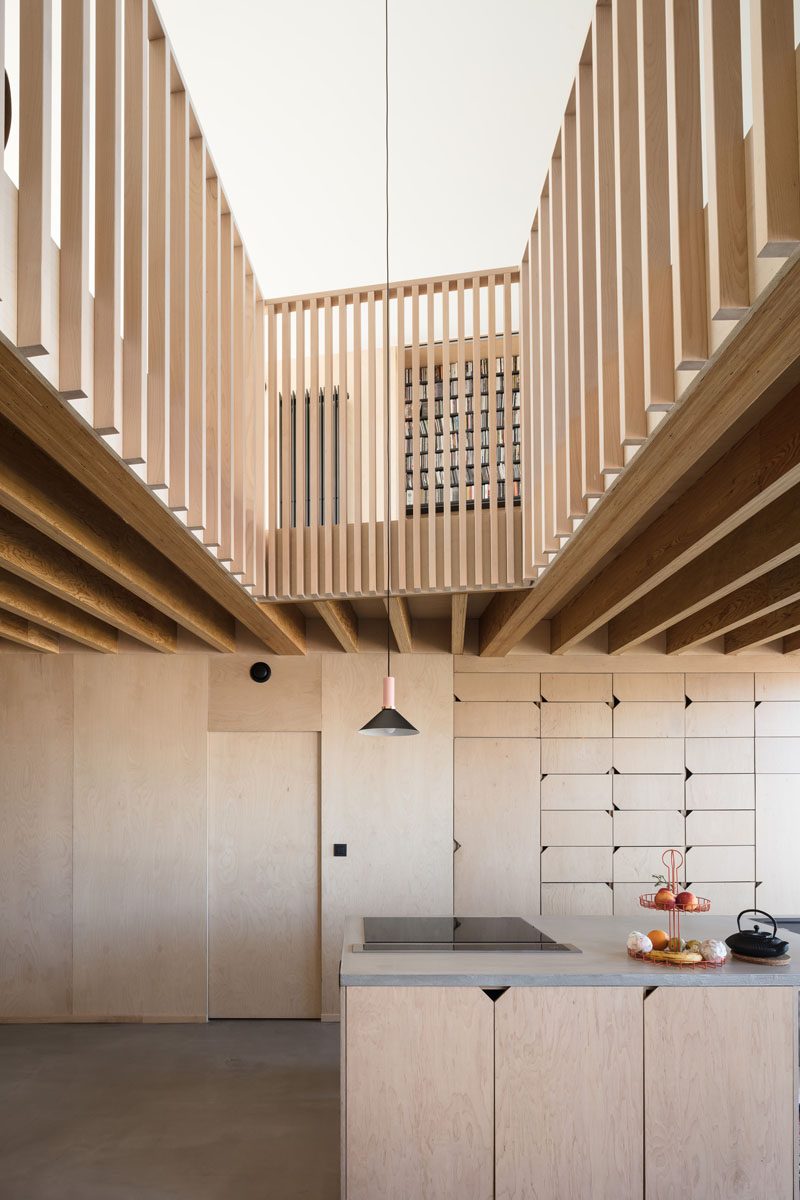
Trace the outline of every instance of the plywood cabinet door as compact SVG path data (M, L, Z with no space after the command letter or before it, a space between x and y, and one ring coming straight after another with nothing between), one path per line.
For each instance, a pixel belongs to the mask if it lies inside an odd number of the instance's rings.
M659 987L646 998L644 1008L646 1200L677 1200L682 1196L707 1200L791 1200L795 1195L796 1062L797 990L787 987L699 987Z
M320 1016L320 953L318 864L319 758L317 733L221 733L209 735L209 1014L213 1017L260 1018L311 1018Z
M588 987L510 988L495 1005L496 1200L566 1200L571 1197L598 1200L638 1200L643 1194L642 1140L643 1122L643 997L640 988Z
M479 987L350 987L346 997L345 1106L346 1200L489 1200L493 1197L494 1005Z

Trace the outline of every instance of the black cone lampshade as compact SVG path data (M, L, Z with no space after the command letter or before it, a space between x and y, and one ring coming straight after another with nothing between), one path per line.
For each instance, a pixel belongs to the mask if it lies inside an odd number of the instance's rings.
M395 680L393 676L388 676L384 678L383 691L383 706L379 712L358 731L372 736L410 736L417 735L419 731L395 708Z

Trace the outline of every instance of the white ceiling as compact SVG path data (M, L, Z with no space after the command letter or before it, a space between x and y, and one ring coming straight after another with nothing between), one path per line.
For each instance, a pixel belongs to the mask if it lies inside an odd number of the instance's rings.
M383 1L375 0L211 0L158 0L159 7L263 289L271 296L376 282L384 275ZM590 18L594 0L390 0L390 66L391 274L403 278L513 264L519 260Z

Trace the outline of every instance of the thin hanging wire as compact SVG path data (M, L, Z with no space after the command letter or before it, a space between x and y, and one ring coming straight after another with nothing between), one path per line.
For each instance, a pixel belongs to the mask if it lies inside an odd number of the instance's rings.
M389 282L390 276L389 253L389 36L388 32L389 0L385 0L385 243L386 288L384 303L384 333L385 371L384 382L385 404L386 466L386 510L385 515L387 579L387 676L391 676L391 621L389 612L391 593L391 486L390 463L390 404L389 381L390 360L389 339Z

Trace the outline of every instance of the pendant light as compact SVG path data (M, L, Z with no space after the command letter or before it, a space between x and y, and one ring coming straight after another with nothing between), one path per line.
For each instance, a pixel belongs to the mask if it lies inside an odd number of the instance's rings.
M381 710L361 728L360 733L372 736L412 736L420 732L395 708L395 680L391 672L391 624L389 610L391 594L391 522L390 409L389 379L390 367L389 332L389 95L388 4L385 0L385 228L386 286L384 308L384 347L385 355L384 378L386 453L386 505L384 519L386 542L387 672L383 685L383 701Z

